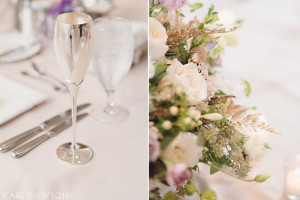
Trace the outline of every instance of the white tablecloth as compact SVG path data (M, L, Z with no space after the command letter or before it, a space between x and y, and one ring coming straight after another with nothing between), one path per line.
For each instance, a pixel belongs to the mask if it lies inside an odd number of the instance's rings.
M56 158L56 148L63 143L71 141L72 135L70 128L38 147L27 155L20 159L13 159L8 153L0 154L0 200L8 199L5 197L21 197L18 199L27 199L28 195L39 195L40 198L30 198L34 199L54 199L53 194L57 199L80 200L86 199L93 200L137 200L146 199L148 191L147 186L148 170L147 149L148 145L147 124L147 101L148 97L147 60L145 59L140 63L133 67L120 86L116 94L116 102L130 110L130 117L126 122L115 125L110 125L99 123L90 115L78 123L77 130L78 141L88 145L94 150L94 157L90 163L80 166L71 166ZM1 142L36 125L46 119L70 107L70 98L68 93L64 94L55 92L49 84L28 78L21 75L21 70L32 71L29 60L16 63L6 64L0 64L0 73L10 78L48 94L49 98L45 103L27 112L10 122L0 127L0 138ZM97 105L106 103L106 96L97 78L91 74L87 74L84 82L81 86L78 99L79 103L91 102L93 106L87 110ZM110 14L145 21L147 16L147 7L146 2L141 3L137 0L127 1L115 0L116 10ZM45 67L49 73L60 77L59 69L54 54L51 41L49 41L39 55L33 58L35 62ZM0 11L3 11L0 31L7 31L11 26L10 11L2 8L5 3L1 0ZM133 8L138 12L131 12L133 2L137 5ZM46 198L40 195L53 195Z

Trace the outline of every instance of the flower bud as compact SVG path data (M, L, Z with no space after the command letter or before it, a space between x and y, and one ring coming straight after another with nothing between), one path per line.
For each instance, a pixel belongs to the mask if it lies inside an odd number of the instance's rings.
M200 120L197 121L197 126L202 126L203 124L204 123Z
M196 114L196 110L192 109L189 109L188 113L191 118L195 118Z
M175 116L176 115L177 115L179 110L178 107L174 106L171 106L169 110L171 115Z
M197 110L195 115L194 118L195 120L199 120L201 117L201 112Z
M267 180L270 176L271 175L257 175L254 180L257 182L263 182Z
M213 121L217 121L223 119L223 116L221 114L217 113L211 113L209 114L201 115L201 118Z
M190 117L186 117L184 120L184 123L188 125L191 124L192 120Z
M166 130L170 130L172 127L172 122L168 120L167 120L163 122L162 125L163 129Z

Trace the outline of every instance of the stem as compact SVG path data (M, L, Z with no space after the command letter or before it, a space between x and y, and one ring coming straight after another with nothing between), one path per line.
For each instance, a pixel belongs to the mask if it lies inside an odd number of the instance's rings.
M73 153L73 155L75 155L76 143L76 124L77 118L76 120L77 112L77 98L78 94L79 86L72 84L68 84L69 91L71 96L72 106L72 122L73 136L73 140L71 146Z
M248 182L252 182L256 180L250 180L242 179L230 173L225 171L226 170L220 169L219 171L223 172L223 173L228 175L234 178L238 179L242 181ZM204 163L205 164L209 166L212 166L210 164Z
M114 96L115 90L106 90L107 96L107 105L105 109L103 110L109 114L113 115L117 113L118 111L116 107L115 108L114 100Z

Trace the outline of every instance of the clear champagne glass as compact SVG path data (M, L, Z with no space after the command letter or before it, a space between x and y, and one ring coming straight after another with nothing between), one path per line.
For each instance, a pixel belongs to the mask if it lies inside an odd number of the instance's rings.
M71 12L72 13L65 13L57 16L55 23L54 38L54 49L64 80L68 87L72 101L72 119L73 137L73 141L69 143L66 143L58 147L57 152L57 156L61 159L72 164L83 164L89 162L93 155L92 149L85 145L76 142L76 126L77 104L77 98L79 87L83 81L93 53L93 19L87 14Z
M117 17L97 18L94 23L95 39L95 48L94 59L93 59L95 68L101 83L107 94L108 98L106 106L99 105L93 110L92 114L98 121L108 123L118 123L127 119L130 113L125 108L115 105L113 96L117 88L124 77L129 71L132 64L133 56L133 35L130 21Z

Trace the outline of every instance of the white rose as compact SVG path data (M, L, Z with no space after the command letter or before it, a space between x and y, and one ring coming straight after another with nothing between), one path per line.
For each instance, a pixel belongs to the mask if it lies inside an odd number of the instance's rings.
M154 61L161 61L165 59L165 54L168 50L169 47L166 44L168 36L167 35L166 30L164 27L156 18L150 17L149 20L149 53L151 57Z
M252 136L246 141L244 145L245 151L250 157L251 159L259 161L260 160L261 160L264 155L265 151L266 151L265 144L263 141L256 136Z
M177 60L167 68L167 78L172 82L175 87L182 87L184 92L186 93L188 97L192 97L197 102L201 101L206 99L207 95L207 85L205 80L203 76L198 72L198 68L197 65L193 63L189 63L185 65L183 65L178 61Z
M162 153L161 156L162 158L172 162L173 164L185 163L190 167L194 167L199 161L199 160L202 155L202 151L203 147L197 145L197 136L191 133L187 132L184 133L179 133L178 135L168 146Z

